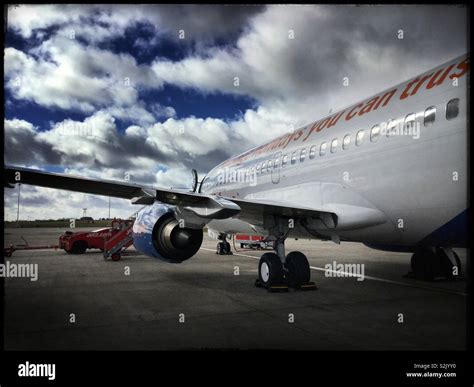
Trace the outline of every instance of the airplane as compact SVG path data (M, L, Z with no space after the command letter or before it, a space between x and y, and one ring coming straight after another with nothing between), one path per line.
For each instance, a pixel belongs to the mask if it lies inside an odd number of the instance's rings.
M191 190L158 188L127 183L92 179L13 166L5 166L5 186L12 188L18 183L128 199L134 204L145 206L138 212L133 228L134 247L143 254L172 263L180 263L194 256L202 246L204 226L220 236L221 243L226 243L226 236L238 233L266 236L274 241L274 252L266 252L261 256L258 267L258 279L265 288L283 283L298 288L310 282L310 268L306 255L297 251L285 253L286 238L304 238L339 242L344 241L360 242L372 248L388 251L411 252L411 268L415 279L430 280L440 275L451 278L461 270L461 263L453 248L468 247L468 176L467 161L469 144L467 131L469 54L465 54L361 101L229 159L216 166L200 182L194 169Z

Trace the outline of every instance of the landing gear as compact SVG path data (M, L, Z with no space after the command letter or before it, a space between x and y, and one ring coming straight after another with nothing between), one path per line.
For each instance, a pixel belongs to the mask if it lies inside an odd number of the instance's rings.
M231 246L229 242L227 240L227 235L225 234L220 234L218 238L219 240L216 247L216 254L221 255L232 255Z
M437 270L436 265L436 256L434 248L429 248L421 247L416 249L411 258L411 264L412 274L415 279L429 281L433 281Z
M288 285L292 287L298 288L310 282L310 269L308 261L305 255L299 251L295 251L289 253L286 257L285 267L287 272L286 278L287 276Z
M458 277L461 272L461 263L457 254L451 248L433 247L428 247L422 246L417 248L411 258L411 267L412 271L408 275L418 280L431 281L442 278L451 280Z
M297 251L291 252L285 256L284 243L284 238L277 238L274 245L275 253L266 253L261 256L258 271L259 277L254 284L258 287L263 287L272 292L277 292L288 291L288 286L300 290L313 290L317 288L314 282L310 282L310 267L306 256L302 253Z
M261 285L268 288L269 287L277 285L282 285L284 278L284 273L283 266L277 254L273 253L266 253L261 256L259 263L259 268L258 272Z

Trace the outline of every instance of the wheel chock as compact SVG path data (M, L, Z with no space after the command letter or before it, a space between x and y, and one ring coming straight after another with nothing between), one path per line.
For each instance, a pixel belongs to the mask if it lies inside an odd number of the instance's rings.
M275 293L276 292L288 292L289 290L289 288L287 284L282 284L267 286L263 285L261 281L258 279L256 279L255 282L255 287L264 288L269 292Z
M274 285L267 287L267 291L272 293L276 293L289 292L289 288L287 285L283 284L281 285Z
M316 290L318 289L315 283L314 282L310 282L306 284L305 284L295 287L295 289L303 291Z

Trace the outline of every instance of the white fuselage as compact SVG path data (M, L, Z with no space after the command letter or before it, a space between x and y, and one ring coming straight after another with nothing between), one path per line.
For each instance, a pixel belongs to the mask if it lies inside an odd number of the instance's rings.
M214 193L227 198L258 199L315 208L334 205L355 205L374 208L382 212L387 219L383 224L353 230L342 230L338 232L340 239L372 243L413 246L468 208L467 188L468 176L467 164L468 146L467 120L468 114L468 81L469 56L465 55L302 128L228 160L211 170L202 182L201 193ZM208 226L219 232L266 233L257 225L250 225L235 219L211 221ZM385 129L395 123L399 124L392 135L386 136ZM356 134L364 130L363 141L356 146ZM371 129L379 124L380 135L371 137ZM348 134L350 140L343 149L343 140ZM326 143L325 154L320 154L321 146ZM331 146L334 139L338 141L331 153ZM234 172L241 172L239 177Z

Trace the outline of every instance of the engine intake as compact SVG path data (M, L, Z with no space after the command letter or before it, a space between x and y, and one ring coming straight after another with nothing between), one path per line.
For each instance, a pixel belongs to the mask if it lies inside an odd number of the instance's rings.
M161 203L157 202L152 205L143 208L137 215L133 228L133 235L134 245L136 249L146 255L172 263L180 263L190 258L197 253L202 243L203 237L203 232L202 228L197 228L181 227L178 221L175 217L174 207Z
M159 219L154 228L153 233L153 243L156 249L164 259L171 261L181 262L188 259L197 253L197 252L201 246L203 238L203 233L202 229L197 229L183 228L179 226L179 222L170 214Z

